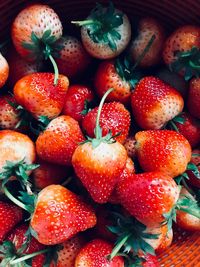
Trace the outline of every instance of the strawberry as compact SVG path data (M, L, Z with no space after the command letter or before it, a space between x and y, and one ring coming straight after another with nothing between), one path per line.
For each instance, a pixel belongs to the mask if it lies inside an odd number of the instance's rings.
M14 97L9 95L5 95L0 97L0 128L3 129L15 129L18 124L20 120L18 116L18 111L12 106L8 103L10 102L14 103L15 101Z
M135 146L136 142L135 137L133 136L128 136L125 141L124 143L124 147L126 148L128 156L133 159L135 158L136 154Z
M189 184L190 184L197 187L198 188L200 188L200 177L198 177L198 174L197 174L191 170L187 170L187 174L189 178ZM198 169L199 173L200 171L200 149L194 149L192 152L192 154L191 163L195 164Z
M60 53L58 58L56 58L56 62L58 66L59 72L70 78L72 78L76 77L84 71L88 66L91 60L89 55L84 48L79 40L74 37L70 36L64 36L57 42L61 47L62 45L62 50L60 50Z
M39 194L36 203L34 212L32 216L30 224L35 233L36 238L40 243L48 245L58 244L64 242L81 231L84 231L89 228L93 227L96 223L96 218L94 213L88 205L81 201L79 197L67 189L62 186L58 185L50 185L42 190Z
M117 185L117 191L120 201L124 208L128 210L131 215L135 216L138 220L144 224L149 227L156 227L165 220L164 214L169 213L177 202L179 195L179 188L171 177L163 173L159 172L148 172L146 173L129 175L127 178L121 181Z
M151 38L152 35L154 35L155 39L151 47L142 60L139 65L141 67L147 67L152 66L158 63L160 63L159 62L161 58L161 54L165 38L164 34L164 30L160 23L156 19L148 17L144 17L146 18L142 18L139 22L138 30L138 34L136 38L133 41L129 52L133 61L136 61L142 52L145 48Z
M189 143L185 137L178 133L174 131L166 130L150 130L148 131L142 131L138 132L135 136L136 142L136 151L140 165L144 171L160 171L167 175L172 176L170 177L175 177L183 173L186 169L188 164L191 159L191 147Z
M106 257L111 253L113 245L110 243L101 239L94 239L88 243L81 249L76 258L75 263L75 267L86 267L84 266L93 267L100 267L104 266L109 267L124 267L124 262L122 257L121 256L117 256L110 260Z
M172 70L179 73L179 74L184 75L186 80L189 80L193 75L198 77L199 73L198 68L195 66L199 65L198 58L199 58L200 40L200 27L191 25L184 25L175 30L168 38L164 44L163 53L163 57L165 64L169 65Z
M173 88L159 79L152 76L148 76L140 80L136 87L131 96L131 102L132 112L135 119L139 126L144 129L159 129L163 127L166 123L180 113L183 109L184 102L182 96Z
M15 205L1 201L0 202L0 243L4 240L8 233L23 219L23 210Z
M114 8L113 3L112 5L111 1L109 6L105 8L100 4L97 4L95 8L91 12L87 19L83 21L75 21L71 22L81 26L81 34L82 42L85 48L90 55L97 58L103 59L107 59L115 57L121 53L127 46L130 40L131 36L131 26L128 18L125 14L118 10Z
M102 108L101 112L100 121L100 126L102 129L102 135L104 136L109 133L109 130L111 132L113 136L117 135L114 139L119 142L122 143L124 142L128 134L130 126L130 114L128 110L124 107L124 105L118 102L113 102L111 103L105 103ZM98 106L90 111L89 112L85 117L82 122L82 127L88 136L93 137L94 137L94 132L96 121L97 114L98 110Z
M172 227L171 229L168 229L168 226L167 229L164 234L161 235L160 243L158 247L156 249L156 253L160 253L166 250L166 248L167 248L172 244L173 238L173 231Z
M200 79L198 78L196 79L192 79L190 83L190 86L188 96L187 104L189 112L195 117L199 119L200 119L200 104L199 106L200 100Z
M8 78L9 72L9 66L7 61L1 53L0 54L0 88L2 88L6 82Z
M39 136L36 141L36 149L38 157L41 159L48 162L53 163L64 165L71 165L72 156L75 150L79 143L84 141L84 137L79 126L78 122L69 116L63 115L54 119L50 122L45 130Z
M51 119L59 115L61 112L65 102L66 93L68 88L69 83L68 78L60 74L57 85L53 85L54 74L50 73L33 73L26 76L21 79L15 84L14 91L14 95L17 103L24 107L26 110L32 114L32 116L38 119L41 116L46 116Z
M142 266L145 267L160 267L160 265L158 259L155 255L147 254L142 257L143 259L144 257L144 261L142 262Z
M94 99L94 95L91 89L87 86L77 84L75 85L70 86L67 92L65 103L63 109L62 114L71 116L73 118L79 122L84 118L88 111L90 104Z

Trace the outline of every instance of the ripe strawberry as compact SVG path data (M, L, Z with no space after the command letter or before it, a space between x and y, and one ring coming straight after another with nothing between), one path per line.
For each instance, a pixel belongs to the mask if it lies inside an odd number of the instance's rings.
M78 122L69 116L63 115L54 119L50 122L45 130L39 136L36 141L36 149L38 157L41 159L48 162L53 163L64 165L71 165L72 156L75 150L79 143L84 141L84 137L79 126Z
M161 237L160 244L156 249L156 253L160 253L166 250L166 248L167 248L171 245L173 238L173 230L172 228L170 229L169 230L167 226L167 229L163 235Z
M113 102L111 103L105 103L102 108L101 112L100 121L100 126L102 129L102 135L105 136L110 131L112 134L112 136L119 134L121 135L114 137L115 140L121 143L123 143L125 140L128 134L130 126L130 114L128 110L124 107L124 105L118 102ZM97 114L98 110L98 106L97 108L92 109L84 118L82 122L82 127L88 136L93 137L94 137L94 132L96 121Z
M10 102L14 103L15 101L14 97L13 97L9 95L5 95L0 97L0 128L3 129L15 129L20 120L18 116L18 111L8 103Z
M144 17L146 18L142 18L139 22L138 30L138 34L131 44L130 53L132 60L135 62L142 53L149 41L154 34L155 38L155 39L150 48L142 60L139 64L139 66L143 67L147 67L152 66L158 63L160 63L159 62L161 58L161 54L165 38L164 34L164 30L160 23L156 19L148 17Z
M198 70L195 65L199 65L198 58L199 58L200 40L200 27L196 26L188 25L184 25L175 30L168 38L164 44L163 55L164 62L174 71L184 75L186 80L189 80L193 76L198 76Z
M0 88L2 88L6 82L8 78L9 72L9 66L7 61L0 52Z
M176 214L176 219L177 225L184 229L191 231L199 231L200 229L200 216L198 219L197 217L180 210L178 210ZM180 199L183 199L186 195L186 197L195 201L195 199L188 191L188 190L183 187L180 194Z
M84 118L88 111L88 107L90 104L94 99L94 95L91 89L87 86L77 84L75 85L70 86L67 92L65 103L63 109L62 114L71 116L73 118L79 122Z
M112 244L108 242L101 239L94 239L88 243L81 249L76 258L75 263L75 267L86 267L84 266L93 267L100 267L104 266L109 267L124 267L124 262L122 257L121 256L117 256L110 260L106 257L112 252Z
M91 59L88 53L87 53L79 40L71 36L64 36L56 43L63 47L61 51L60 49L59 57L55 59L58 66L59 72L70 78L73 78L85 71L89 64L91 60Z
M3 241L9 232L23 219L23 210L15 205L1 201L0 202L0 243L3 242Z
M178 133L174 131L166 130L151 130L147 131L142 131L138 132L135 136L136 142L136 151L140 165L144 171L160 171L167 175L172 177L176 177L186 171L187 165L191 159L191 147L189 143L185 137Z
M200 79L198 78L196 79L192 79L190 83L190 87L189 89L187 105L190 113L195 117L199 119L200 119L200 104L199 106L200 100Z
M165 220L164 214L169 213L177 202L179 195L179 188L176 184L174 180L169 176L160 172L146 172L148 173L137 174L133 174L120 182L117 186L117 191L120 201L124 208L128 210L131 215L135 216L138 220L144 224L149 227L156 227Z
M131 36L131 26L128 18L125 14L115 8L111 2L108 7L104 8L101 4L97 4L97 5L91 12L87 19L83 21L79 21L71 22L81 26L81 36L84 47L91 56L102 59L107 59L115 57L121 53L127 46L130 40Z
M187 170L187 174L189 178L189 179L188 183L196 187L200 188L200 180L198 176L192 171L191 170ZM200 149L194 149L192 152L192 154L191 163L195 164L197 167L200 173Z
M51 119L59 115L61 112L65 102L66 93L68 88L69 83L68 78L62 75L59 75L58 84L56 85L53 84L54 74L50 73L33 73L24 77L17 82L14 88L14 95L17 102L33 115L33 117L38 118L41 116L46 116Z
M79 197L67 189L62 186L58 185L50 185L42 190L39 194L37 200L34 213L33 213L30 224L32 228L35 232L37 240L43 244L49 245L58 244L64 242L81 231L85 231L85 230L94 226L96 222L96 218L94 213L88 205L81 201Z
M133 115L136 121L141 128L146 129L159 129L163 127L166 123L180 113L183 109L184 102L182 96L173 88L159 79L155 77L151 76L147 76L141 80L137 85L131 96L131 104Z

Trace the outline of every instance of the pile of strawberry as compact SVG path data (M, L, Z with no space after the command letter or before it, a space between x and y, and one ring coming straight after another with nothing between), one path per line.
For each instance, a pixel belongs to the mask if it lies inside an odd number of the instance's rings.
M153 18L139 18L136 34L132 28L129 18L111 3L106 7L97 4L86 20L71 22L81 27L81 35L77 37L64 35L61 21L53 9L46 5L36 4L25 7L17 16L12 25L11 34L12 44L5 55L0 55L0 152L0 266L90 267L159 266L157 255L171 245L173 237L173 227L182 227L183 230L200 231L200 77L200 26L184 25L167 36L160 22Z

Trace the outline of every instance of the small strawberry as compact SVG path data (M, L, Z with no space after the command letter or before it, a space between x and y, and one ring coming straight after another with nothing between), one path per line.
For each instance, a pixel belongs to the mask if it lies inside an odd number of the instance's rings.
M59 115L61 112L65 102L66 93L68 88L69 83L68 78L60 74L57 85L53 85L54 74L50 73L33 73L26 76L21 79L15 84L14 91L14 96L18 104L19 104L23 107L29 112L37 119L41 116L46 116L51 119Z
M163 55L164 62L174 71L184 75L186 80L189 80L193 75L198 77L199 73L197 66L199 66L200 32L200 27L191 25L184 25L175 30L168 38L164 44Z
M199 106L200 100L200 78L196 78L198 79L193 79L191 80L189 90L187 102L188 109L191 114L198 119L200 119L200 104Z
M161 54L165 38L164 34L164 30L160 23L156 19L148 17L144 17L146 18L142 18L139 22L138 30L138 34L136 38L133 41L129 52L133 61L136 61L140 55L147 45L152 35L155 35L155 39L151 47L142 60L139 64L140 67L146 67L153 66L158 63L159 63L161 58Z
M160 171L172 177L175 177L185 172L188 164L191 159L191 147L189 143L185 137L178 133L174 131L166 130L151 130L147 131L142 131L138 132L135 136L136 142L136 151L140 165L144 171Z
M72 78L76 77L84 71L86 70L91 60L90 56L89 55L84 48L79 40L74 37L70 36L65 36L56 42L63 48L60 50L59 57L55 59L60 73L70 78Z
M115 57L121 53L127 46L130 40L131 36L131 26L128 18L125 14L118 10L114 8L113 3L112 5L111 1L109 6L105 8L100 4L97 4L95 8L91 12L87 19L83 21L73 21L72 23L82 26L81 31L81 36L84 47L91 56L102 59L107 59Z
M88 111L90 104L94 99L94 95L91 89L87 86L77 84L75 85L70 86L67 92L65 103L62 112L62 114L71 116L73 118L79 122L84 118Z
M53 163L64 165L71 165L72 156L79 143L84 141L84 137L79 126L78 122L69 116L63 115L54 119L50 122L45 130L39 136L36 141L36 149L38 157L43 160L48 162Z
M110 132L108 131L110 131L115 140L121 143L123 143L125 140L128 134L130 126L130 114L128 110L124 107L124 105L118 102L113 102L111 103L105 103L102 108L101 112L100 121L100 126L102 130L102 135L104 136ZM96 123L96 119L98 110L98 106L97 108L92 109L84 118L82 122L82 127L88 136L93 137L94 137L94 131Z
M12 204L1 201L0 202L0 243L3 242L3 241L9 232L23 219L23 210L17 206Z
M79 197L67 189L62 186L58 185L50 185L42 190L39 194L36 203L34 212L31 218L30 224L32 228L35 233L36 238L40 243L48 245L58 244L64 242L81 231L84 231L89 228L93 227L96 223L96 218L94 213L92 209L88 205L81 201Z
M184 102L182 96L173 88L169 85L165 83L161 80L152 76L148 76L140 80L136 87L131 96L131 102L132 112L135 119L139 126L144 129L159 129L163 127L166 123L180 113L183 109Z
M199 172L200 174L200 149L194 149L192 152L192 154L191 163L195 164L198 169L198 171L198 172L194 172L195 171L189 170L187 170L187 174L189 179L188 182L190 184L198 188L200 188L200 178L198 174L198 173Z
M2 88L6 82L8 78L9 72L9 66L7 61L1 53L0 54L0 88Z
M124 267L124 261L122 257L121 256L117 256L115 257L111 260L109 260L107 256L112 252L112 244L108 242L101 239L94 239L88 243L81 249L76 258L75 263L75 267L86 267L84 266L93 267L103 267L101 266L108 267Z

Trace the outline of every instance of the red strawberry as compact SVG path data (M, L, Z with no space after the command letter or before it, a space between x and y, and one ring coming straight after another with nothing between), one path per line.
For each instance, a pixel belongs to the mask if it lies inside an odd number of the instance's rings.
M0 202L0 243L4 240L7 234L23 219L23 213L22 209L12 204L1 201Z
M61 112L65 102L66 93L68 88L69 83L68 78L62 75L59 75L58 84L55 86L53 82L54 78L54 74L50 73L34 73L26 76L19 80L16 84L14 88L14 94L16 101L32 114L35 118L39 118L41 116L46 116L51 119L59 115Z
M124 262L122 257L121 256L117 256L110 260L106 257L112 252L113 245L108 242L101 239L95 239L90 242L83 247L80 251L76 258L75 265L75 267L86 267L84 266L91 267L103 267L101 266L108 267L124 267Z
M78 122L69 116L63 115L52 120L48 125L44 132L40 134L36 142L36 150L38 155L40 159L50 162L63 165L71 165L72 156L75 150L79 143L84 141L84 137L79 126Z
M57 43L63 47L61 51L60 52L59 56L56 60L58 67L60 73L70 78L73 78L82 73L88 66L91 60L89 54L87 53L79 40L71 36L65 36L60 39Z
M199 188L200 188L200 180L195 174L195 173L190 170L187 170L187 174L189 178L189 184L193 185ZM200 149L194 149L192 152L192 154L191 163L195 164L198 168L198 169L200 173Z
M66 98L62 114L71 116L71 117L80 122L84 118L88 111L87 109L89 104L93 101L94 97L94 95L92 91L89 87L82 85L76 84L78 85L74 85L70 86L67 92Z
M124 107L124 105L118 102L113 102L111 103L105 103L102 108L100 119L100 126L102 129L102 135L105 136L110 130L113 136L114 136L120 133L120 135L116 137L113 138L122 144L125 140L128 134L130 126L130 114L128 110ZM92 109L85 117L82 122L82 126L88 136L93 137L94 137L94 131L96 123L96 119L98 110L98 106L97 108Z
M18 116L18 113L16 109L9 104L9 102L15 103L15 98L9 95L5 95L0 97L0 128L3 129L15 129L15 128L20 120Z
M175 30L168 38L165 43L163 51L163 58L165 63L170 66L171 69L183 75L185 75L185 79L188 80L193 76L198 76L198 71L194 66L198 65L198 57L200 46L200 27L191 25L184 25Z
M139 132L135 135L136 143L136 150L139 162L141 166L144 171L160 171L172 177L176 177L186 171L187 165L191 159L191 147L189 143L185 137L178 133L174 131L166 130L150 130L148 131L143 131Z
M81 201L79 197L67 189L59 185L50 185L42 190L39 194L37 200L34 213L33 213L30 224L35 232L38 241L43 244L49 245L58 244L64 242L81 231L85 231L85 230L94 226L96 222L96 218L94 213L88 205Z
M138 59L147 45L149 41L154 34L155 38L155 39L152 44L148 51L142 60L139 64L139 66L143 67L147 67L152 66L158 63L160 63L159 62L161 58L161 54L165 38L164 34L164 30L160 23L156 19L148 17L147 17L140 19L138 29L138 33L137 37L133 40L130 50L130 54L134 62Z
M146 173L129 175L126 179L122 180L117 186L117 191L120 201L124 208L128 210L130 214L134 216L141 222L147 226L151 227L155 227L162 223L165 219L163 215L170 212L176 203L178 199L179 195L179 188L176 184L174 180L169 176L160 172L148 172Z
M113 4L111 2L108 7L104 8L100 3L92 11L86 20L82 21L72 22L81 26L82 26L81 31L81 36L84 47L91 56L102 59L107 59L115 57L121 53L125 49L129 42L131 37L131 26L128 18L125 14L118 10L114 8Z
M137 85L131 96L131 104L133 115L136 121L141 128L146 129L159 129L163 127L168 121L172 119L177 115L183 110L183 106L184 104L182 96L173 88L159 79L155 77L151 76L147 76L141 80Z
M200 100L200 79L198 78L196 79L192 79L190 83L190 87L189 89L187 105L190 113L195 117L199 119L200 119L200 104L199 106Z
M9 72L9 66L7 61L0 52L0 88L2 88L6 82L8 78Z
M144 255L142 258L144 258L144 262L142 264L143 267L160 267L160 264L159 264L157 256L149 254Z

